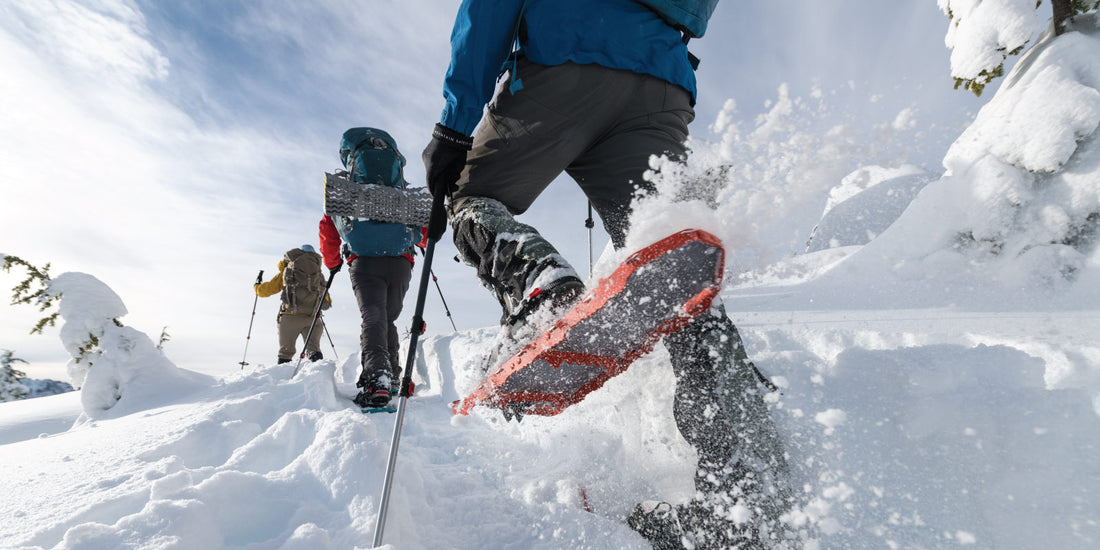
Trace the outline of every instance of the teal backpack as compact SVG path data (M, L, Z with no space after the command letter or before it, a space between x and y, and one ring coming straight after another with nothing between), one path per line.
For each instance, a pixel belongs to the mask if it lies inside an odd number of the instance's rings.
M399 151L395 141L387 132L373 128L360 127L347 130L342 136L339 152L340 158L352 181L362 184L375 184L404 189L403 168L406 161Z
M364 185L379 185L403 189L407 186L402 173L406 161L399 151L395 141L387 132L373 128L360 127L348 129L343 135L340 144L339 155L351 181ZM334 224L349 252L359 256L398 256L408 253L410 247L421 240L421 228L416 226L360 219L347 216L334 216Z

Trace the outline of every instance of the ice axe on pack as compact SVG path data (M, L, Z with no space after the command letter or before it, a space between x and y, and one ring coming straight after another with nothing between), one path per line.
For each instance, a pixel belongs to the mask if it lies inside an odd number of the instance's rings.
M309 342L316 325L317 321L320 317L323 304L325 299L328 295L328 292L335 277L342 267L342 263L338 263L336 267L332 268L324 289L319 298L313 312L312 321L300 354L291 378L295 377L299 370L301 362L306 353L306 346Z

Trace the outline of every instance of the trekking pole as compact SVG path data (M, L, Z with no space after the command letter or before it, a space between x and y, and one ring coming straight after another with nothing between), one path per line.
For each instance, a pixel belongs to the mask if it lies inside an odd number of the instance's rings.
M437 290L449 321L452 325L453 330L457 331L456 327L451 314L440 287L436 276L432 270L431 277L433 282Z
M588 201L588 215L585 221L585 226L588 230L589 250L589 257L590 277L592 276L593 268L593 236L594 220L592 214L592 205L591 201Z
M418 338L425 324L422 317L434 252L435 239L429 239L424 254L424 261L411 328L407 359L401 382L398 405L388 461L375 529L373 547L381 546L385 521L393 478L400 437L407 401L410 394L412 373L415 363ZM430 218L429 227L429 235L434 234L432 225L436 223L446 223L446 218L439 219L444 207L444 193L440 192L433 200L432 209L433 214Z
M248 346L250 341L250 337L255 315L259 295L256 294L248 331L246 338L246 344L241 363L240 361L241 371L248 364L246 361ZM263 270L260 270L255 284L257 285L262 283Z
M333 354L334 360L339 361L337 353L330 333L327 328L327 324L323 323L322 319L322 326L324 331L333 350Z
M338 270L335 269L330 271L330 275L326 283L325 288L320 297L314 310L312 321L304 343L303 348L291 378L295 377L299 370L301 361L306 356L306 349L316 325L317 320L320 318L322 305L330 287Z

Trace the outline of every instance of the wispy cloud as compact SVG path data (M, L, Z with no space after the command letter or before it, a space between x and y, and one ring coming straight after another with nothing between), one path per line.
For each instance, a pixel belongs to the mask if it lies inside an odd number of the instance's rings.
M44 60L58 64L68 70L105 80L140 80L164 78L168 72L169 61L147 40L148 33L143 15L132 4L125 2L99 2L77 3L55 0L14 0L1 9L7 20L5 27L23 43L36 45L35 50Z
M449 27L457 6L440 0L423 13L424 4L395 6L390 10L365 10L358 2L234 4L218 2L45 1L8 2L0 7L0 125L1 249L36 263L53 262L55 273L70 270L92 273L116 289L131 310L124 322L153 333L168 324L175 346L200 363L189 368L232 365L243 342L246 316L253 299L251 284L260 268L270 277L283 250L316 240L322 172L336 167L339 136L348 126L373 125L392 130L410 160L409 180L423 184L417 159L441 108L440 82L448 59ZM331 332L346 352L358 341L358 313L344 277L333 286L338 306L329 312ZM26 338L28 313L0 316L1 345L24 350L57 347L56 343ZM274 345L274 299L260 303L253 346L261 355Z

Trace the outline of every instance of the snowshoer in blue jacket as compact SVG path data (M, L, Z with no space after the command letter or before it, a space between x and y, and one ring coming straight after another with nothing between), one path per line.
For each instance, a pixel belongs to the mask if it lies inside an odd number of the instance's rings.
M522 339L527 321L563 314L583 292L583 284L571 266L536 229L515 220L563 170L576 180L599 214L616 247L624 245L631 200L638 189L653 191L643 177L651 155L684 156L688 124L694 119L695 78L683 35L650 9L632 0L463 0L451 35L452 59L444 81L445 108L423 155L432 194L445 193L457 251L502 305L502 337ZM627 520L657 548L755 548L779 537L779 516L790 507L786 460L755 373L736 329L717 300L711 310L665 340L677 382L673 415L681 435L697 450L696 497L684 504L642 503ZM751 519L732 519L732 507L751 511Z

